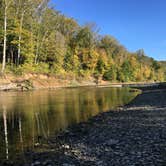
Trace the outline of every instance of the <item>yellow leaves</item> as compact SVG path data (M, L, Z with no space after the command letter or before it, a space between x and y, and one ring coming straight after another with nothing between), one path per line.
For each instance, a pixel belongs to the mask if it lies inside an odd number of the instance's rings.
M95 51L97 50L92 50L90 54L91 54L92 58L91 59L91 68L93 72L95 68L98 60L99 54Z
M143 73L144 77L147 79L151 78L150 77L151 72L151 68L147 67L149 66L144 66Z
M165 74L164 73L160 68L157 73L157 77L156 75L157 79L157 80L162 81L164 81Z
M135 75L136 81L143 81L144 77L143 79L143 76L141 72L137 72Z
M81 56L80 58L82 59L82 63L85 64L86 64L87 68L90 70L94 70L95 67L98 59L99 54L94 50L84 49L81 51L80 57Z
M104 61L105 66L108 66L109 64L109 60L111 59L109 59L107 54L105 50L106 49L98 49L98 53L101 60L102 58L103 63Z
M137 67L138 63L136 58L133 56L131 56L129 60L130 63L133 68Z

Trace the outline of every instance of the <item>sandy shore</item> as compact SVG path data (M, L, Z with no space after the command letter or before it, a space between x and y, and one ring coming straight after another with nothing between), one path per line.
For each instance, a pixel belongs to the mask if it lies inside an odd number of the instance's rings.
M38 166L36 165L51 166L57 165L68 166L78 166L76 165L90 166L94 165L99 166L121 166L152 165L162 166L166 165L166 89L159 90L155 89L156 90L146 90L134 99L131 103L126 106L110 112L104 113L92 118L88 122L79 124L62 133L57 137L50 138L47 145L44 145L36 149L41 152L30 152L25 154L25 165ZM14 163L7 162L9 166L11 164L16 165L23 165L21 161ZM4 163L0 165L6 164Z

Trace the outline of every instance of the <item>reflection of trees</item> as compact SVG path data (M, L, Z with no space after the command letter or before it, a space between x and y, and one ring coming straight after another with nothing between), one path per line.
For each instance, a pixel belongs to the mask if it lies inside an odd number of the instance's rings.
M72 124L87 120L88 118L97 114L101 111L107 111L115 107L120 105L125 104L135 96L134 92L131 94L127 89L105 88L80 88L76 89L65 89L53 91L41 91L17 93L16 92L6 93L0 93L0 97L4 96L0 101L0 105L4 105L0 109L0 124L3 123L4 129L0 128L0 139L2 136L2 130L4 133L4 142L0 142L0 146L3 147L5 142L5 151L6 159L8 156L8 151L11 153L16 153L20 151L23 151L28 148L34 148L34 146L41 143L51 135L49 134L54 134ZM0 158L2 155L0 153Z
M1 107L3 108L3 114L4 128L5 141L6 155L6 159L10 158L9 157L9 153L8 144L8 135L7 122L7 117L6 113L7 115L6 108L5 106Z

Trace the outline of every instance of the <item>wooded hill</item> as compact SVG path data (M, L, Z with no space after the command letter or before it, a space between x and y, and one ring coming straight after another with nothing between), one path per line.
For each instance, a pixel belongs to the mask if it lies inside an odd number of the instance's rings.
M162 81L166 80L166 68L164 62L158 62L151 58L147 57L142 49L139 50L134 53L127 51L114 37L107 35L102 37L98 32L96 26L93 24L88 24L84 26L80 26L73 18L68 18L48 5L48 0L0 0L0 51L1 73L11 73L15 74L32 73L52 74L63 77L68 76L75 78L93 77L118 82L141 81Z

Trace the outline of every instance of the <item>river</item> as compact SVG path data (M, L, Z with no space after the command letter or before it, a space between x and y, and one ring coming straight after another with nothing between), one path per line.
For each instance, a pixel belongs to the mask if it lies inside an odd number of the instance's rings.
M91 117L103 112L109 111L110 109L114 109L119 106L122 106L130 102L139 92L133 92L126 88L107 88L83 87L81 88L68 88L64 89L35 91L21 92L0 92L0 160L6 160L4 159L13 160L18 155L23 153L28 150L35 150L35 147L44 143L50 137L65 129L70 126L83 121L87 121Z

